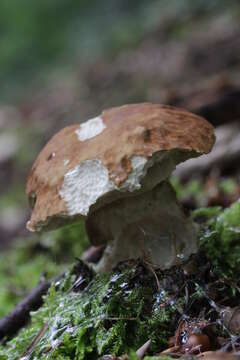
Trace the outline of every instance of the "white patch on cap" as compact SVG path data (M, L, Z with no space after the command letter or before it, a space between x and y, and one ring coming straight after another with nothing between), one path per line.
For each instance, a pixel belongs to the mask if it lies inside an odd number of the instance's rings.
M67 205L69 215L81 214L82 215L87 215L89 211L90 206L94 204L100 197L116 188L112 181L110 180L107 168L102 164L100 160L86 160L65 174L63 184L60 193L61 197L63 198Z
M67 164L71 161L69 159L65 159L63 160L64 166L69 165Z
M130 174L129 172L128 177L120 186L120 190L128 191L132 192L141 188L141 186L140 182L147 172L147 167L145 166L147 162L147 159L143 156L133 156L131 159L131 164L132 168Z
M148 171L155 161L160 164L163 159L162 153L156 160L150 159L150 160L143 156L134 155L131 159L131 164L132 168L126 180L118 187L109 179L108 169L102 164L100 160L87 160L81 163L66 173L64 177L64 181L59 195L63 198L67 205L69 215L74 215L78 214L87 216L89 212L89 208L99 199L109 192L114 191L112 190L123 192L133 192L139 190L142 186L141 182L147 174ZM167 171L164 166L161 182L172 171ZM156 185L159 181L153 181L153 186L150 183L150 188ZM159 179L159 170L157 176Z
M106 126L103 122L102 118L99 116L94 118L93 118L80 125L79 129L75 131L78 137L79 141L84 141L92 138L100 134L106 127Z

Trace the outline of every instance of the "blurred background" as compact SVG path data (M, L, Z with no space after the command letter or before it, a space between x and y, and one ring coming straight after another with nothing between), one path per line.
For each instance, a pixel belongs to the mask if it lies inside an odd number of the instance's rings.
M29 236L24 227L29 214L25 190L26 178L33 162L40 150L55 132L68 124L84 121L99 114L103 109L127 103L147 101L174 105L188 109L204 116L217 127L218 141L217 153L208 161L203 159L198 165L189 165L178 171L178 179L174 183L182 201L188 209L215 204L226 206L239 196L239 175L240 143L238 123L240 116L240 0L101 0L49 0L33 1L1 0L0 5L0 190L0 246L1 252L17 239Z

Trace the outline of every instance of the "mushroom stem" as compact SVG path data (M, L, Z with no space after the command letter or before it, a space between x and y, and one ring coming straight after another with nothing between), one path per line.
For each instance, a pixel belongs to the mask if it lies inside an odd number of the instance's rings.
M90 214L86 222L86 228L90 240L94 245L107 244L102 258L97 265L97 270L101 272L108 272L121 261L130 259L145 258L153 267L168 268L182 260L188 258L191 254L197 251L197 245L196 226L191 220L187 218L177 200L175 192L171 185L167 180L159 184L151 191L121 199L98 210Z

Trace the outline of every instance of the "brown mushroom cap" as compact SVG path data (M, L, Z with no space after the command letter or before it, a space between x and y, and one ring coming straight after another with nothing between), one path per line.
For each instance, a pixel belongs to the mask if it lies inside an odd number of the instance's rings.
M68 126L57 133L47 144L40 153L33 166L27 181L27 196L34 201L32 216L27 226L31 230L39 230L44 227L57 227L59 223L65 223L79 217L84 217L88 216L88 211L72 211L69 207L69 203L64 194L64 183L74 169L80 170L75 175L79 178L82 174L81 165L86 163L105 169L111 185L109 189L95 198L93 204L98 203L100 198L106 197L106 193L121 193L117 196L126 197L128 193L135 190L128 187L122 188L123 184L128 180L132 170L132 157L140 157L149 162L158 154L162 154L171 151L178 154L174 165L189 158L209 152L214 144L214 134L212 125L202 118L184 110L162 105L147 103L141 103L112 108L104 111L100 117L90 120L84 124ZM93 135L89 134L88 124L96 124ZM69 193L74 179L70 179L67 186ZM113 201L116 197L108 197L108 202ZM73 199L75 190L73 185L71 195ZM88 181L88 177L85 173L84 181ZM100 174L96 172L96 178Z

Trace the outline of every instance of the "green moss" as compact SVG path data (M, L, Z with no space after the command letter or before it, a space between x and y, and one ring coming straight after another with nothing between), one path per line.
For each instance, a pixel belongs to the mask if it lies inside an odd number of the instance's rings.
M201 199L204 194L204 187L203 183L199 180L192 180L185 184L181 183L179 179L176 177L172 178L171 179L171 183L175 189L177 195L180 200L184 199L188 197L194 197L197 201L201 202Z
M79 222L69 226L66 226L57 230L46 233L42 235L39 239L41 246L47 250L58 263L72 263L74 258L80 257L83 251L89 246L89 242L86 235L84 227L83 221L79 221Z
M195 210L192 212L192 216L193 220L199 220L204 221L205 223L209 220L211 221L215 218L221 213L222 209L220 206L216 206L216 207L203 208L199 208Z
M223 276L228 276L236 279L240 274L240 202L238 201L223 211L217 218L214 215L210 222L208 222L208 227L203 232L200 240L202 248L205 252L218 273Z
M224 179L220 182L219 187L224 193L228 195L232 195L236 193L238 188L238 182L233 178L226 178L228 179Z
M231 241L235 239L239 239L240 235L240 201L238 201L233 204L220 215L217 220L215 228L220 234L221 239L224 243L227 242Z
M175 178L171 178L171 182L177 194L178 199L182 200L182 201L190 199L194 201L196 207L204 207L208 204L211 197L207 183L200 179L195 179L191 180L186 183L181 182L177 177L173 177ZM233 178L222 178L212 179L210 178L211 185L210 186L214 188L215 186L216 193L220 194L224 198L235 197L237 196L238 182Z
M154 279L147 269L140 285L138 278L140 264L111 275L96 275L95 279L90 283L86 290L81 293L67 292L73 280L71 276L66 277L58 291L53 286L46 298L44 306L32 316L32 322L30 327L21 331L18 337L8 343L6 347L0 351L1 355L11 355L11 359L16 359L23 354L29 344L44 325L48 324L47 329L38 343L35 347L31 358L44 359L95 359L101 355L110 353L118 355L129 352L139 347L150 338L152 342L151 348L153 352L162 348L172 331L168 323L177 310L175 303L167 303L168 294L164 294L166 302L164 306L159 306L159 297L154 285Z
M84 230L83 223L78 224L54 231L41 235L32 235L25 239L19 239L15 245L15 248L4 252L0 257L0 317L7 314L13 307L17 303L37 284L42 275L50 278L64 271L73 261L75 257L79 257L83 251L87 246L88 242Z
M35 256L30 259L29 255L24 247L19 246L15 251L10 251L0 257L0 316L6 315L12 308L18 302L37 284L40 278L44 273L46 277L51 277L57 274L60 270L58 266L46 256L40 254Z

